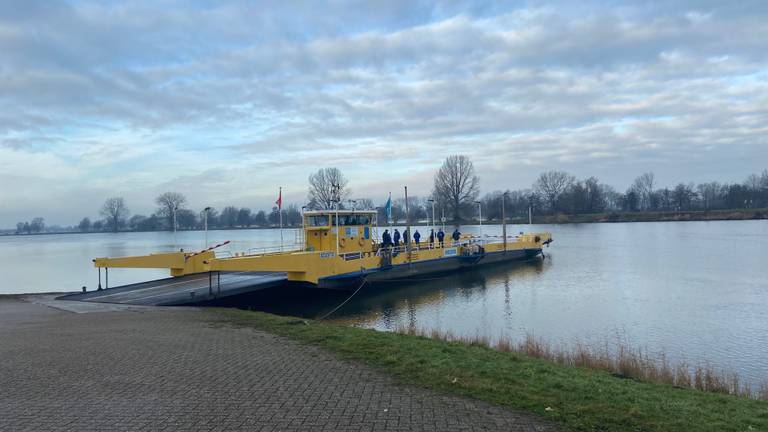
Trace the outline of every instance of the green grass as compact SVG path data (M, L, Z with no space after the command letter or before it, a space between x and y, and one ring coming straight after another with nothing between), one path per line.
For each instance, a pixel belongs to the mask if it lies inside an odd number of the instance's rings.
M423 337L342 326L255 312L216 309L214 318L218 323L255 328L302 342L322 346L344 359L357 361L392 375L403 383L425 387L441 392L470 397L507 407L530 411L560 423L575 431L768 431L768 403L742 398L614 377L606 372L557 365L548 361L463 343L434 340Z

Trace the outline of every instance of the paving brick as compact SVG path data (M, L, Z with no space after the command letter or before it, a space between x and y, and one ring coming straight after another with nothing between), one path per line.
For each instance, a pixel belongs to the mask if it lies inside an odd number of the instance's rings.
M387 376L357 364L339 360L326 351L251 329L210 326L205 318L208 312L197 310L137 310L76 314L10 298L0 298L0 431L119 431L142 430L248 431L336 430L400 431L423 430L446 431L536 431L555 430L551 424L535 416L461 398L444 396L423 389L397 385Z

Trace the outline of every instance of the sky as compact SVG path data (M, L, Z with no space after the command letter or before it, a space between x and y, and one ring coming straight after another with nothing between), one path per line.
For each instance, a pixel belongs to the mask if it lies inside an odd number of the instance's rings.
M448 154L464 154L474 162L483 192L530 187L539 172L564 169L580 178L595 176L623 191L642 172L653 171L660 186L682 182L739 181L768 167L768 1L714 1L464 1L372 0L356 2L232 1L0 1L0 228L41 215L48 224L76 224L83 216L95 217L106 197L123 196L132 213L151 214L156 195L171 190L186 194L191 209L232 205L268 210L282 185L284 203L306 203L308 175L322 167L336 166L348 177L352 196L383 201L389 191L399 197L405 184L412 196L429 194L435 172Z

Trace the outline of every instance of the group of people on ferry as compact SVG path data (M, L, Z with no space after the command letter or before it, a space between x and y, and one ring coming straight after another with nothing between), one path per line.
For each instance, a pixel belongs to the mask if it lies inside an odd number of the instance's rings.
M395 228L393 234L390 234L388 229L385 229L382 235L382 247L387 248L394 247L396 248L400 246L401 238L404 245L408 244L410 240L409 230L405 229L402 234ZM434 244L436 238L441 248L444 247L445 232L439 228L436 234L432 228L429 237L429 242L430 246ZM418 248L420 244L421 235L417 229L413 234L413 239L416 247ZM461 235L457 227L452 234L451 237L456 244L459 240Z

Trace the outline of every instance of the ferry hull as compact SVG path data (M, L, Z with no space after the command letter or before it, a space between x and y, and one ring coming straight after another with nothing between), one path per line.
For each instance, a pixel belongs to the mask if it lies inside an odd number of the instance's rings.
M459 271L487 264L511 261L523 261L532 259L541 254L542 249L518 249L512 250L465 256L447 257L430 260L426 260L357 272L342 274L324 278L318 281L317 287L328 289L354 289L364 280L371 283L390 281L403 281L412 280L431 275Z

